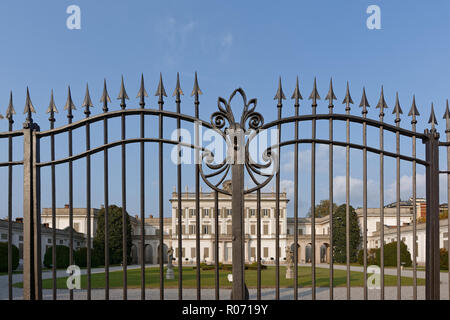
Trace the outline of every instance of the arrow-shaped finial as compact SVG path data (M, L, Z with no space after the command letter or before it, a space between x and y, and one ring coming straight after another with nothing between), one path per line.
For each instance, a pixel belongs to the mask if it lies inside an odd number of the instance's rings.
M342 103L342 104L346 104L346 109L345 109L348 113L350 110L350 104L353 104L353 101L350 94L349 87L349 83L347 80L346 94L344 99Z
M385 100L384 95L384 89L382 85L381 90L381 92L379 101L376 107L376 108L380 108L380 117L383 117L384 115L384 109L388 107Z
M396 99L395 106L393 110L392 114L396 114L396 117L395 122L398 123L399 123L401 119L400 118L400 114L403 114L399 101L398 95L398 91L396 94Z
M444 114L443 119L449 120L450 118L450 116L449 103L447 98L446 103L446 109Z
M162 78L162 74L160 72L160 77L158 87L156 91L155 96L159 96L159 97L161 101L163 96L167 97L167 95L165 91Z
M329 90L325 99L329 101L329 108L332 108L333 106L333 100L337 100L337 99L334 93L333 88L332 82L332 78L330 78L330 81Z
M53 118L53 114L58 112L56 105L54 101L53 88L51 91L51 96L48 108L47 109L46 113L50 113L51 114L51 118Z
M66 103L64 107L64 110L68 110L68 117L72 115L72 110L76 110L76 108L72 100L71 94L71 90L69 85L68 88L68 94Z
M93 104L91 100L89 91L88 84L86 84L86 90L85 97L83 102L82 107L85 107L85 111L84 112L87 118L90 114L89 107L93 107Z
M415 95L413 95L413 99L410 111L409 110L408 116L412 116L412 123L417 123L416 119L415 118L420 115L420 114L417 108L415 100Z
M296 86L292 95L291 99L294 99L295 101L295 106L298 107L299 105L299 100L303 100L302 96L299 89L299 82L298 77L297 75L296 82Z
M31 113L36 113L35 109L30 98L29 90L28 86L27 88L26 101L24 110L24 114L27 114L28 112L30 119L31 117Z
M360 104L359 106L363 108L362 113L364 117L365 117L368 112L367 107L370 107L369 103L366 96L365 87L363 87L363 92Z
M108 103L112 102L111 101L107 90L106 79L104 79L104 86L102 96L100 100L103 104L103 111L106 113L108 110Z
M278 107L282 107L282 100L286 100L283 90L282 91L281 77L279 77L279 80L277 92L274 98L274 100L278 100Z
M180 83L179 74L177 71L177 78L176 87L174 91L173 96L177 96L178 97L182 95L184 95L184 94L181 88Z
M139 91L136 98L140 98L140 105L143 109L145 105L145 97L148 97L148 95L145 88L144 84L144 80L143 73L141 75L141 82Z
M434 109L434 105L432 102L431 107L431 112L430 117L428 123L431 123L432 127L433 130L438 123L435 115Z
M121 104L120 105L122 109L125 109L126 105L126 104L125 100L129 100L129 98L125 89L124 83L124 79L122 74L121 81L121 86L118 98L116 99L121 100Z
M195 96L202 95L202 92L200 88L199 88L197 76L197 72L195 72L195 76L194 85L191 95L192 96L197 95Z
M312 92L310 96L309 95L309 100L312 100L312 106L315 107L317 106L317 100L320 100L320 98L319 94L317 90L316 82L316 78L314 78L314 83Z
M15 110L13 106L13 102L12 91L10 91L10 97L8 107L6 111L5 117L11 121L13 116L14 115L16 114Z

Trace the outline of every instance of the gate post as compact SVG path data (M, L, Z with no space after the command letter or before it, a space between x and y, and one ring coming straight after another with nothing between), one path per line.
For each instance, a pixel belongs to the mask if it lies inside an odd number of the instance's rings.
M244 300L246 296L245 293L245 284L244 273L245 269L244 260L244 243L245 239L244 234L244 168L245 158L244 135L244 131L237 122L235 123L229 134L230 141L229 148L231 147L230 154L232 157L232 228L232 274L233 278L232 285L232 300Z
M426 160L428 163L426 170L426 300L436 300L440 299L440 263L439 240L439 134L434 127L430 130L425 130L425 134L429 137L426 143Z
M40 170L36 167L36 163L39 162L39 140L36 136L36 132L39 131L39 126L32 121L30 112L29 115L23 126L24 146L24 151L23 196L23 245L23 295L24 300L42 300L41 259L41 232L40 209Z

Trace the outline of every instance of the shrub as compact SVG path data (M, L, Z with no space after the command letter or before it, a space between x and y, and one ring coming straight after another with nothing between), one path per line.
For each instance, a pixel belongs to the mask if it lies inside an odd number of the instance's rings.
M448 252L445 248L441 248L440 251L440 269L443 270L448 270L449 265L448 264Z
M397 266L397 242L391 242L391 243L384 245L384 266ZM408 267L412 265L411 255L405 243L400 241L400 261L404 266ZM380 266L381 264L381 252L380 248L375 249L375 258L372 264Z
M1 242L0 245L0 272L8 272L8 243L6 242ZM12 270L18 269L17 268L19 264L19 249L14 245L12 245Z
M79 248L74 254L74 258L75 264L82 268L88 267L87 266L87 249L88 248L84 247L83 248ZM91 249L91 267L97 267L104 263L102 261L99 256L99 255L96 254L94 249Z
M378 250L373 248L367 250L367 265L372 265L376 264L376 250ZM361 249L358 253L358 262L360 265L364 265L364 249Z
M56 248L56 268L60 268L64 269L68 267L70 262L69 258L70 254L70 250L69 247L61 245L57 245ZM47 248L47 249L44 256L44 266L48 268L52 268L52 258L53 246L51 246Z

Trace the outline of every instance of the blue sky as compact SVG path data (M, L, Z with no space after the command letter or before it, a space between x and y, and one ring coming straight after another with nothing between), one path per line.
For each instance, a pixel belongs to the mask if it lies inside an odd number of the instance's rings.
M4 114L8 105L9 91L13 91L16 112L15 127L20 129L27 85L37 112L34 118L44 131L49 125L46 113L51 89L54 89L58 110L56 127L67 122L63 108L66 99L67 85L71 86L75 104L78 108L74 122L84 117L80 107L88 81L94 103L93 114L101 113L100 99L103 79L107 79L112 103L111 110L119 109L118 95L121 75L123 75L130 100L127 107L138 107L138 100L134 98L139 88L139 75L144 72L148 94L147 107L157 109L157 98L153 97L161 71L168 96L164 108L175 110L174 100L170 97L179 71L184 92L182 111L193 115L194 106L191 94L194 72L198 72L200 86L204 94L201 98L200 117L206 120L217 108L217 96L227 97L236 87L244 87L249 98L258 98L258 109L268 122L276 118L275 95L278 77L282 76L284 92L289 99L295 85L295 76L299 76L302 96L306 98L311 93L313 78L317 77L318 89L322 99L327 95L329 80L332 76L337 98L335 112L344 112L342 102L348 80L355 103L350 113L360 115L359 103L363 86L365 86L370 104L369 117L376 118L379 112L375 108L383 84L389 108L384 121L393 124L392 108L397 90L403 110L402 126L410 129L410 120L407 116L414 93L420 113L418 131L423 132L432 101L439 121L438 129L444 139L445 124L442 118L446 100L449 96L450 44L447 40L450 29L450 3L446 1L302 1L120 1L1 1L0 3L0 41L2 48L0 63L0 113ZM147 146L148 164L146 179L147 214L157 215L157 177L156 146ZM139 214L138 188L139 174L134 164L139 146L129 146L128 210L130 214ZM301 214L306 214L310 205L308 155L309 146L301 146ZM316 200L326 198L328 194L327 148L318 148L319 164ZM352 205L361 206L361 154L356 151L352 153ZM111 151L111 202L120 204L120 166L119 149ZM99 207L103 202L101 156L93 156L93 206ZM345 153L335 147L337 160L335 166L336 202L343 202L342 178L345 174ZM75 207L84 207L84 162L79 161L74 168L79 171L75 184ZM292 192L292 147L283 154L282 173L283 186ZM73 3L81 8L81 30L70 30L66 27L67 7ZM381 7L381 30L370 30L366 27L367 7L374 4ZM378 157L371 155L369 181L375 193L368 205L377 206ZM58 207L67 203L66 165L58 168ZM21 216L21 168L15 171L14 216ZM169 208L168 197L176 181L171 164L165 164L165 210ZM390 188L395 178L394 161L386 160L386 201L394 200ZM410 165L402 162L402 198L409 197ZM48 187L49 171L43 170L42 207L50 206ZM76 153L84 150L84 136L82 131L74 135ZM66 136L57 139L58 157L67 155ZM6 216L6 184L2 183L0 201L4 204L0 216ZM93 127L93 145L100 145L102 138L100 128ZM285 100L283 115L294 114L293 101ZM186 168L182 182L193 187L191 169ZM361 141L360 127L352 126L352 140ZM335 136L345 140L344 125L336 125ZM130 136L139 134L131 118L127 123ZM148 119L148 135L156 133L156 121ZM302 100L301 114L310 113L310 101ZM394 151L393 136L386 135L386 148ZM111 140L121 135L114 127L120 123L112 121ZM20 159L21 139L14 144L16 160ZM446 202L446 183L441 183L441 202ZM42 159L49 160L48 147L43 141ZM323 99L318 107L317 113L329 112ZM402 140L402 151L409 152L410 142ZM370 131L371 143L377 143L378 133ZM319 137L327 134L326 126L319 125ZM169 136L174 123L167 122L165 135ZM7 121L1 120L0 131L7 131ZM7 169L0 169L0 178L5 181ZM307 126L301 129L301 135L311 134ZM445 168L445 153L441 151L441 165ZM424 188L418 180L418 192L423 194ZM5 150L6 142L0 141L1 150ZM419 155L423 155L423 148L419 141ZM6 153L2 152L1 161L6 160Z

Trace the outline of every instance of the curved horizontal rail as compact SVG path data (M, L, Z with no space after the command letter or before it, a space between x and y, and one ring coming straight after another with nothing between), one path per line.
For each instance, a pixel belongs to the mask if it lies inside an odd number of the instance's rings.
M173 140L154 138L133 138L131 139L120 140L113 142L109 143L72 156L57 160L37 163L36 164L37 167L43 167L51 165L57 165L71 161L75 161L102 151L106 149L110 149L117 146L124 144L129 144L141 142L160 142L168 144L176 145L180 145L186 147L194 149L198 149L204 151L207 149L202 147L197 147L193 145L186 143Z
M149 109L127 109L125 110L118 110L100 114L74 122L61 127L49 130L38 132L35 134L39 137L44 137L65 132L71 129L75 129L83 127L87 124L91 124L97 122L107 119L119 117L123 115L138 115L142 114L153 115L161 115L168 118L179 119L193 123L199 121L201 125L211 129L213 128L210 123L202 120L195 117L170 111L163 110Z
M22 161L12 161L10 162L2 162L0 163L0 167L4 167L13 166L22 165L25 163Z
M370 126L379 128L382 126L384 130L394 133L398 132L402 135L410 137L414 136L425 141L428 140L428 136L425 134L412 131L382 122L375 120L358 116L342 114L336 114L331 114L304 115L297 116L293 116L284 118L270 122L262 126L259 130L269 129L269 128L277 126L279 124L291 123L307 121L315 119L316 120L329 120L329 119L346 121L347 120L354 123L358 123L362 124L365 123Z
M428 162L424 160L416 158L395 153L387 151L381 150L371 147L361 145L352 143L348 143L340 141L334 141L319 139L301 139L295 140L295 139L280 143L280 147L281 147L298 143L301 144L308 144L314 142L320 144L328 145L331 144L344 147L349 146L350 148L362 150L365 148L369 152L378 154L382 154L389 157L395 158L399 157L402 160L408 161L412 162L415 161L419 164L426 166L430 166ZM270 149L272 148L276 149L278 145L274 145L266 149Z

